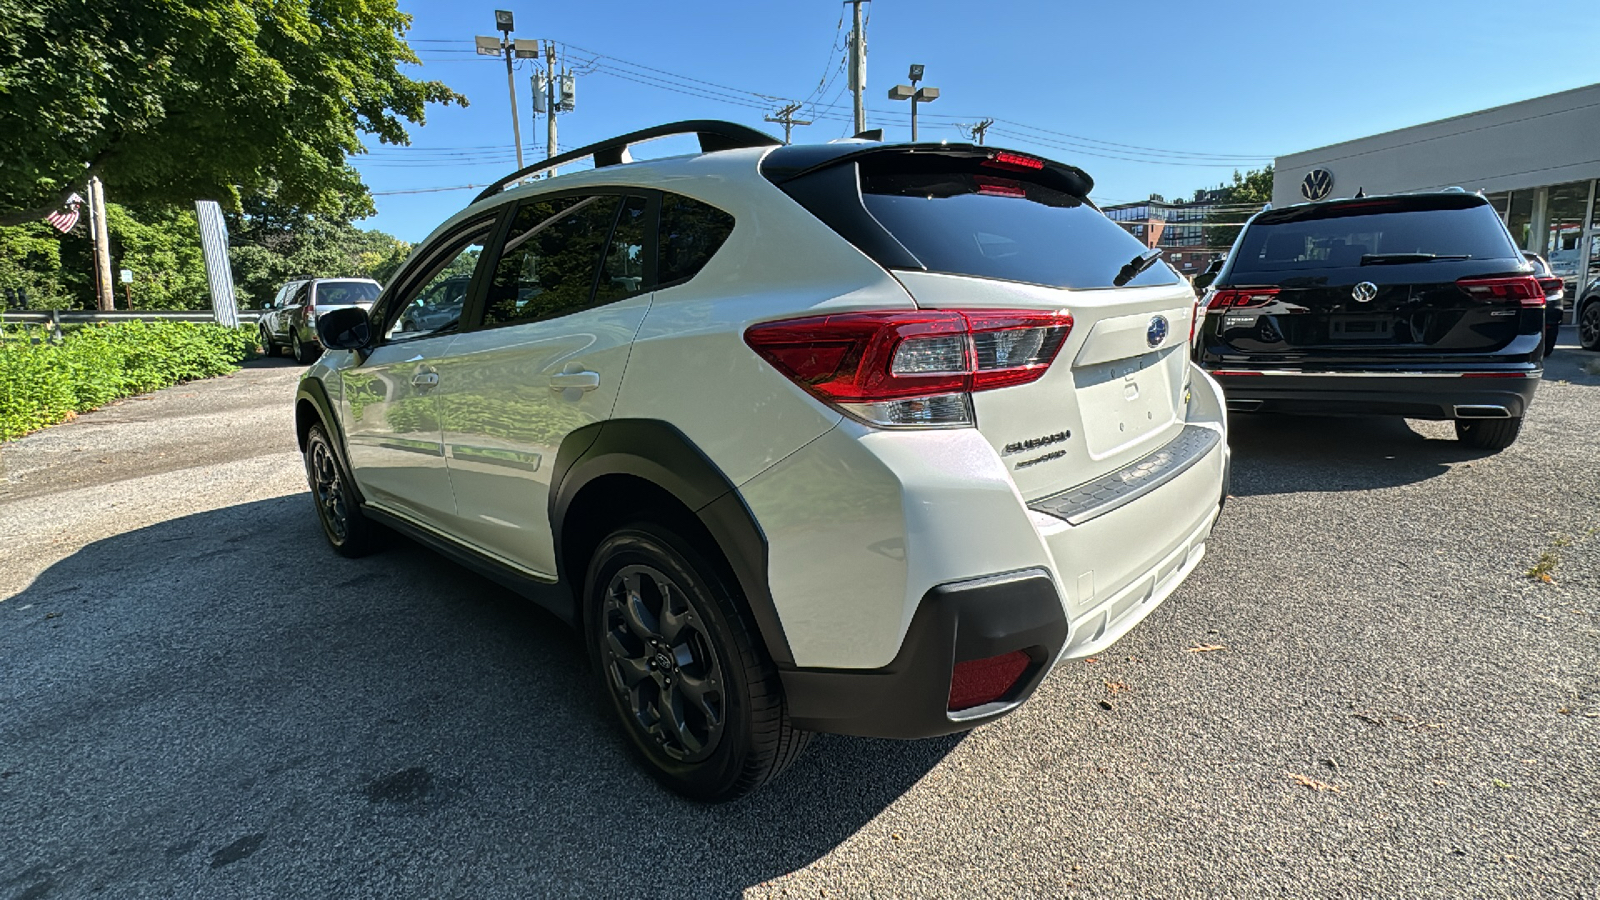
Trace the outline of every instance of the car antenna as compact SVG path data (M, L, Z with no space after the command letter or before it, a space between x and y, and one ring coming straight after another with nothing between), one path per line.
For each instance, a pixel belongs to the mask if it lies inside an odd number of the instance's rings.
M1358 189L1358 190L1353 199L1361 199L1365 197L1364 190L1364 186Z

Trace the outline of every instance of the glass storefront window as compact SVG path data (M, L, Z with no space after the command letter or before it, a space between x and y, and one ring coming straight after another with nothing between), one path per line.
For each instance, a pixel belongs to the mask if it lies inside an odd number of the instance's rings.
M1519 248L1528 248L1531 228L1535 190L1520 190L1511 192L1506 221L1511 234Z
M1581 242L1587 213L1591 181L1586 180L1553 186L1548 189L1548 227L1543 243L1543 252L1555 275L1566 280L1568 296L1576 294L1582 251Z

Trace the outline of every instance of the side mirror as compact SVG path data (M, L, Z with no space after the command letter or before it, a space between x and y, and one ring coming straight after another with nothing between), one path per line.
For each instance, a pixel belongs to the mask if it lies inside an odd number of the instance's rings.
M319 339L323 346L330 349L351 350L362 350L371 343L371 326L367 311L359 307L346 307L332 310L317 319L316 328Z

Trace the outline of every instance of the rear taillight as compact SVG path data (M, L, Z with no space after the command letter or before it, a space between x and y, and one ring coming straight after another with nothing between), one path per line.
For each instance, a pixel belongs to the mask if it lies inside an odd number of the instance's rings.
M1562 298L1564 294L1564 282L1561 278L1553 277L1548 278L1538 278L1537 281L1547 300L1557 300Z
M1279 288L1256 288L1252 289L1223 289L1213 291L1206 305L1207 310L1240 309L1264 306L1275 300L1279 292Z
M1197 325L1199 319L1201 306L1198 297L1194 303L1191 312L1191 319L1189 333L1189 343L1192 347L1194 343Z
M1031 660L1024 651L1016 651L1003 655L982 659L954 663L947 710L958 711L984 705L1002 699L1012 690L1030 666Z
M1464 278L1456 281L1457 287L1477 300L1489 301L1516 302L1525 307L1542 307L1545 303L1544 290L1537 279L1530 275L1523 276L1478 278Z
M970 393L1029 383L1045 374L1071 330L1072 318L1066 311L971 310L967 311L926 310L898 312L852 312L757 324L746 330L745 340L761 357L820 401L880 427L973 425Z

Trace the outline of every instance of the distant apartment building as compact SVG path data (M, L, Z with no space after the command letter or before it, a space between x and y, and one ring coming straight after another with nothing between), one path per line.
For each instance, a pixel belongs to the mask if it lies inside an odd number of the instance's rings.
M1102 209L1106 215L1126 228L1148 247L1163 249L1163 258L1181 273L1191 278L1205 269L1210 262L1224 254L1224 250L1207 248L1203 225L1209 213L1220 198L1220 191L1198 191L1192 201L1172 202L1156 200L1107 206Z

